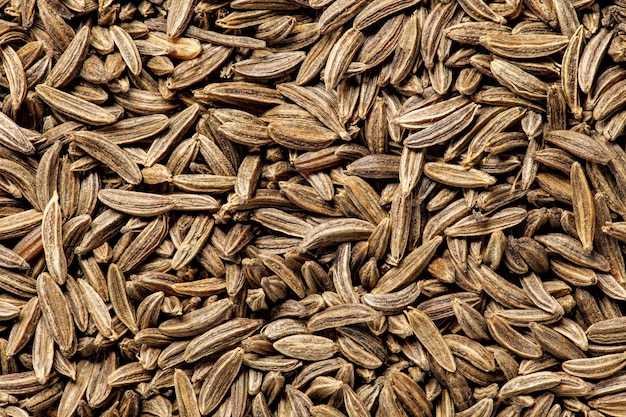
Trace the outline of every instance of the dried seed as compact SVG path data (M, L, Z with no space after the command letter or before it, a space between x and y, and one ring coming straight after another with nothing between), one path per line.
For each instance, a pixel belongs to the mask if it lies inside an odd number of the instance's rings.
M527 375L519 376L508 381L500 388L498 396L501 398L508 398L554 387L560 383L561 379L557 373L545 371L543 372L537 372Z
M593 248L593 243L596 226L595 228L596 219L595 206L592 193L581 165L576 161L572 166L570 176L573 188L578 191L572 195L573 208L577 233L585 251L590 252Z
M55 191L50 200L45 207L42 219L42 240L46 263L50 272L57 283L64 284L67 272L67 261L63 247L62 226L62 217L60 207L58 201L58 196Z
M328 359L334 355L338 349L337 345L331 340L324 337L312 335L291 335L281 338L273 343L274 349L288 357L309 361L318 361Z
M342 304L329 307L321 312L314 314L308 321L307 326L309 330L315 332L326 329L346 326L354 324L370 322L380 317L380 313L368 306L361 304Z
M81 122L96 126L114 123L117 119L114 114L104 108L91 103L83 99L52 87L40 84L36 86L36 92L43 101L60 113Z
M86 132L74 132L72 135L72 141L91 156L104 164L119 175L126 181L135 185L141 183L141 173L136 163L118 146L110 142L98 134Z
M589 358L574 359L563 362L562 366L564 371L571 375L589 379L599 379L606 378L620 371L626 364L625 354L621 353L615 353Z
M72 356L76 349L76 339L74 323L68 303L59 286L48 274L42 273L37 279L37 292L40 302L39 304L51 335L54 340L58 345L64 355L68 357Z
M456 363L448 346L433 321L424 313L420 310L416 309L411 309L405 312L413 331L424 347L443 368L450 372L456 371Z
M255 331L262 325L263 321L243 318L238 318L230 320L223 324L217 326L198 336L191 341L185 350L184 359L187 363L194 362L203 357L211 355L237 343L246 338Z

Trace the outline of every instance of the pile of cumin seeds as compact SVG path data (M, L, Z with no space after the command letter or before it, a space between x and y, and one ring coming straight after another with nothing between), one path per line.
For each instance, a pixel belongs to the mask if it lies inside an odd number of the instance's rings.
M103 417L269 417L597 417L626 415L626 269L623 252L626 239L626 2L582 0L334 0L160 0L129 2L81 0L0 0L0 416Z

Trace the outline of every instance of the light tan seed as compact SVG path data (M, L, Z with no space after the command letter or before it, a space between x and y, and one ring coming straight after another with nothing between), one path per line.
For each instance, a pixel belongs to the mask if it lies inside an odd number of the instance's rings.
M381 277L375 288L372 289L372 294L383 294L391 292L408 284L423 272L427 267L430 261L443 240L442 236L437 236L425 242L405 256L398 266L398 267L390 270Z
M589 326L586 330L587 337L592 341L596 343L607 344L615 344L620 343L622 331L624 324L624 318L615 318L596 322Z
M451 351L457 358L468 361L470 363L474 366L486 372L493 372L496 368L495 360L492 353L479 343L461 335L444 335L444 339L448 345Z
M533 340L524 336L509 325L502 319L490 312L485 312L485 320L490 333L494 340L498 342L503 347L520 356L532 359L541 357L542 351L539 345Z
M465 129L472 121L479 107L477 104L469 104L428 127L410 135L405 139L404 143L407 147L418 149L442 143L453 138Z
M196 120L199 110L199 105L193 104L177 114L171 117L169 123L169 128L167 132L153 141L146 156L144 163L145 167L150 167L162 159L182 138L182 137Z
M292 335L284 337L274 342L272 345L276 350L286 356L307 361L316 361L328 359L334 355L338 350L336 343L329 339L319 336L302 334L304 335Z
M187 374L182 369L176 369L174 372L174 387L181 417L200 417L200 412L196 395L194 391L193 386Z
M492 413L495 406L493 398L483 398L470 407L460 412L455 414L455 416L462 417L474 417L482 415L488 415Z
M135 361L126 364L119 367L110 374L107 380L108 384L113 387L121 387L150 380L152 376L150 371L145 369L140 362Z
M480 170L472 168L466 169L459 165L449 164L438 162L427 162L424 166L424 174L434 180L443 184L455 187L469 188L486 187L496 183L496 178Z
M317 76L324 66L332 48L342 34L341 28L330 32L321 37L310 49L301 65L295 81L297 85L305 85Z
M33 145L22 132L17 124L13 120L3 113L0 113L0 143L10 149L29 155L33 154L35 149Z
M536 341L540 344L542 348L556 357L565 360L585 358L585 354L570 341L551 328L538 323L530 323L529 327Z
M2 62L8 82L11 95L11 101L14 113L16 113L21 106L27 94L27 79L22 62L14 49L8 45L3 45L0 51Z
M403 127L410 129L419 129L430 126L434 122L440 120L454 112L468 105L469 101L467 97L459 96L455 96L445 100L432 102L437 96L432 97L421 102L416 102L410 101L404 104L404 105L394 122Z
M578 76L580 89L585 93L590 93L591 89L602 60L608 48L614 33L602 27L589 41L585 47L580 58Z
M207 331L212 327L224 321L229 319L232 312L233 302L227 299L222 299L202 308L190 312L181 316L166 320L160 323L158 327L163 334L173 337L187 337L196 336Z
M168 230L168 219L166 215L161 215L152 221L137 235L135 239L130 242L123 253L119 257L117 263L120 269L124 272L132 271L135 268L156 250L163 240Z
M11 329L5 350L7 356L14 356L26 346L32 337L34 333L41 314L38 297L35 296L31 298L22 308L14 324ZM34 373L32 377L36 379Z
M117 25L113 25L109 29L110 34L115 44L128 68L133 75L138 75L142 69L142 64L140 55L136 45L130 35L124 29Z
M606 378L620 371L626 364L626 355L623 353L613 353L610 354L589 358L574 359L563 362L562 366L563 370L569 374L583 378L590 379L599 379Z
M549 252L553 252L562 256L568 260L578 265L595 269L606 272L611 268L608 262L602 255L595 252L586 252L579 241L564 234L553 233L551 234L537 236L536 240L547 248Z
M280 210L271 208L260 208L262 209L255 210L252 216L252 220L256 221L265 227L288 235L302 238L311 230L313 226L295 216Z
M269 79L281 77L295 70L298 65L304 60L305 54L300 51L291 51L289 52L280 52L266 55L262 57L243 60L236 63L232 66L234 72L245 77L252 79Z
M79 29L67 48L59 58L46 79L46 84L55 88L61 88L71 82L78 74L87 55L90 38L90 29L89 25L85 25Z
M319 32L323 35L333 31L341 26L355 16L365 3L363 0L335 0L324 11L319 18L317 25Z
M445 30L446 36L451 39L460 43L474 45L478 45L480 44L479 40L481 36L500 33L510 33L511 29L508 27L494 22L484 21L467 21L448 26Z
M595 206L593 196L584 172L581 166L578 162L574 162L571 168L570 177L573 189L577 190L572 197L574 215L577 233L585 251L590 252L593 248L593 243L596 226L595 224L596 220Z
M405 314L415 335L424 347L443 368L450 372L456 371L456 362L448 346L442 336L439 330L432 320L423 312L417 309L409 309Z
M91 103L83 99L55 88L41 84L36 86L36 91L43 101L59 112L69 117L88 124L96 126L114 123L117 119L114 114L104 108Z
M337 220L330 220L312 228L306 235L299 246L301 251L305 251L338 243L349 241L355 241L367 239L374 229L374 227L371 223L357 219L346 219Z
M490 62L490 70L498 82L523 97L534 100L546 98L548 86L544 82L515 65L507 61L495 58Z
M55 191L51 199L45 207L42 219L42 240L45 257L48 268L56 282L60 284L64 284L67 271L67 261L65 256L65 252L63 248L62 225L62 217L60 207L58 203L58 196Z
M180 244L172 259L171 268L176 269L180 269L189 263L197 254L210 236L212 229L213 231L214 220L207 215L199 215L194 218L190 227L184 239Z
M373 224L378 224L386 215L385 211L380 207L378 195L376 192L366 181L359 177L355 176L347 176L342 178L343 184L348 196L352 202L359 210L362 216L368 219Z
M194 362L203 357L208 356L227 348L246 338L262 326L263 321L258 319L236 318L229 320L225 323L217 326L198 336L191 341L187 347L183 356L185 361L189 363Z
M223 193L231 190L235 186L237 177L233 176L221 176L209 174L182 174L172 176L172 183L181 190L202 193Z
M37 279L37 292L39 299L39 304L51 335L65 356L70 357L74 354L77 344L75 328L69 305L58 284L54 281L50 275L46 273L42 273Z
M480 38L480 44L495 54L503 57L519 59L534 59L545 56L551 55L565 48L568 44L569 40L566 36L558 35L544 35L528 34L520 35L498 34L488 34Z
M58 415L64 417L72 417L79 405L80 401L83 397L88 386L95 363L84 359L77 363L76 373L77 371L76 380L69 381L66 385L60 400L58 410Z
M326 91L320 87L303 87L288 83L278 85L277 90L292 101L305 109L319 119L325 125L336 133L344 140L349 140L350 135L346 130L339 116L339 111L336 97Z
M245 204L253 195L258 181L261 174L261 159L260 155L251 154L253 155L247 155L243 160L237 172L237 181L234 188L235 192L239 197L240 203Z
M545 288L540 278L536 274L532 273L522 278L521 283L522 287L534 304L538 307L550 313L562 316L564 313L563 309L557 301Z
M370 322L380 317L380 313L368 306L361 304L339 304L341 305L332 306L320 312L313 315L308 321L307 326L310 331L315 332L326 329L346 326L354 324Z
M135 185L140 183L142 178L141 173L136 163L118 146L112 143L103 137L92 132L74 132L72 135L73 142L95 159L104 164L119 175L127 182Z
M519 395L527 394L532 392L549 389L557 385L561 382L561 378L556 373L547 371L537 372L527 375L522 375L508 381L500 388L498 396L501 398L510 398Z
M110 300L114 310L117 316L133 333L137 333L139 330L136 323L136 314L133 306L131 305L126 292L126 279L123 273L117 265L113 263L109 265L109 268L107 274L107 284Z
M415 0L406 0L398 2L393 2L388 0L388 1L379 2L375 4L369 4L355 17L353 25L356 29L361 30L381 20L390 15L407 8L411 7L417 3Z
M499 112L489 120L485 121L484 125L476 132L474 137L470 139L468 137L469 142L467 152L464 161L464 166L470 166L475 164L484 151L491 138L519 121L524 117L526 110L520 107L512 107Z
M365 294L362 298L363 303L373 308L387 313L398 312L405 309L417 299L420 293L420 287L417 282L407 286L403 289L399 291L379 294Z
M526 209L516 208L507 208L499 211L490 217L484 217L477 215L471 215L460 220L453 225L445 229L444 232L447 236L474 236L485 235L513 227L522 222L526 218L527 214Z
M330 90L336 88L340 80L347 70L356 53L360 49L363 44L365 37L361 31L355 28L351 28L345 32L335 43L329 53L324 71L324 82L327 89Z
M169 197L156 194L131 191L120 189L103 189L98 192L98 198L100 202L113 209L126 214L137 216L145 216L150 217L159 215L167 212L175 207L175 201Z
M441 41L444 36L444 30L452 18L456 10L457 2L451 2L446 4L441 3L436 5L428 14L422 26L423 29L421 39L421 53L426 69L432 69L434 65L435 57L438 48Z
M452 305L454 314L466 335L472 339L477 340L489 340L489 335L484 318L479 312L466 302L458 298L453 298Z
M89 313L95 324L99 332L106 338L113 338L112 321L111 316L105 303L100 296L89 283L82 279L77 280L85 298L85 301L89 309Z
M571 38L569 44L564 53L562 64L561 77L561 82L567 103L576 120L582 118L582 108L580 102L580 96L578 91L579 67L580 58L583 46L583 36L584 28L582 25L577 28L575 32L569 35ZM565 4L565 1L558 0L554 3ZM562 29L565 34L565 28L562 28Z
M432 402L428 401L425 393L422 387L415 382L411 377L403 373L396 371L391 374L390 384L401 405L410 411L412 415L423 417L433 417L433 407Z
M8 188L20 198L24 198L30 203L35 210L42 211L43 208L39 206L33 185L35 181L35 177L34 172L25 167L24 165L5 158L0 158L0 174L4 177L5 187ZM28 210L21 213L14 213L15 218L27 217L26 213L32 213ZM10 224L14 223L6 221ZM25 231L22 235L27 233Z
M44 320L40 320L37 325L33 338L32 356L33 366L33 370L40 384L45 384L50 376L52 368L54 356L54 340L49 331L46 323Z
M385 21L377 32L366 38L364 43L351 67L354 68L358 73L374 67L380 64L394 52L401 38L406 17L403 13L390 18ZM364 114L364 111L359 111L360 114Z
M580 26L577 13L572 3L562 0L554 0L553 5L554 9L561 32L568 37L574 37L576 31Z

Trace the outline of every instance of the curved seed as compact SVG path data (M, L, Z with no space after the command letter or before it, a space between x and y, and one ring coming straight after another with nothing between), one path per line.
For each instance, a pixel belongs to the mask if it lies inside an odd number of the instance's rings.
M95 126L111 124L117 121L117 117L107 110L88 101L73 95L49 86L38 84L35 89L41 99L52 108L61 113L78 121L86 123Z

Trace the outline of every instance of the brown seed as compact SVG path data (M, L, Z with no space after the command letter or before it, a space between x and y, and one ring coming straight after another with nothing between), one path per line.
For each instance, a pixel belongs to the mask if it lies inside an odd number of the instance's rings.
M174 373L174 384L176 396L179 406L179 412L182 417L199 417L201 414L198 405L197 398L190 380L186 373L180 369L176 369Z
M77 365L76 373L77 371L76 381L69 381L66 386L60 399L58 415L68 417L74 415L89 383L91 374L94 367L94 363L87 360L81 360Z
M338 349L337 345L331 340L320 336L310 335L290 335L273 342L273 347L279 352L286 356L308 361L319 361L332 357Z
M456 363L448 346L433 321L424 313L420 310L416 309L411 309L405 313L414 333L424 347L443 368L450 372L456 371Z
M562 364L563 370L569 374L583 378L592 379L599 379L608 377L620 371L626 364L625 358L623 353L614 353L591 358L585 358L568 360Z
M158 327L161 332L166 335L179 338L195 336L205 332L215 325L229 319L232 312L233 302L227 299L223 299L212 303L207 306L187 313L181 316L166 320L160 323Z
M49 86L56 88L61 88L70 83L80 70L81 66L87 55L90 37L90 29L89 25L85 25L80 28L70 43L48 75L46 82Z
M212 354L230 346L244 339L256 330L262 325L262 320L236 318L228 321L211 329L192 340L185 350L184 359L187 362L193 362L201 358Z
M103 189L98 192L98 200L109 207L126 214L137 216L146 216L150 217L165 213L175 207L175 203L171 198L154 194L144 193L119 189Z
M427 241L422 245L404 257L397 268L391 269L380 278L375 288L372 289L372 294L382 294L390 292L402 287L410 282L416 276L420 274L425 270L437 249L443 241L443 237L437 236Z
M68 357L72 356L76 349L76 339L75 328L69 305L58 284L46 273L42 273L37 279L37 292L39 299L39 304L51 335L54 340L58 345L64 355Z
M117 120L114 114L104 108L91 103L81 98L65 92L42 84L36 87L37 93L43 101L59 112L76 120L96 126L110 124Z
M329 307L322 311L313 315L308 321L307 326L310 331L315 332L326 329L346 326L354 324L370 322L380 317L380 313L368 306L361 304L341 304Z
M393 372L391 375L391 380L390 382L394 392L398 398L399 402L406 408L411 411L412 415L427 417L432 417L432 403L427 400L424 390L413 380L407 375L400 372Z
M501 398L509 398L517 395L521 395L540 390L548 389L557 385L561 382L561 378L556 373L546 371L542 372L537 372L527 375L519 376L510 380L505 384L501 388L498 395Z
M33 370L40 384L45 384L49 378L53 363L54 355L54 340L48 330L47 324L44 320L40 320L37 325L33 338L32 358L33 364Z
M136 323L136 314L133 306L131 305L126 292L126 278L118 266L112 263L109 267L107 274L107 283L110 300L113 307L118 317L133 333L137 333L139 330Z
M112 320L107 307L100 295L84 280L80 279L77 280L85 298L85 301L88 306L90 315L99 331L104 337L111 338L113 337Z
M546 234L548 235L537 236L536 240L543 244L551 252L559 254L575 264L596 269L607 272L610 268L607 260L602 256L594 252L588 253L584 251L580 242L565 235L559 234Z
M72 137L75 143L91 156L106 165L112 170L118 173L123 179L132 184L139 184L141 181L141 173L135 162L119 147L97 134L84 132L75 132Z
M504 320L499 318L494 314L490 312L486 312L485 315L486 324L492 337L502 346L518 355L527 358L537 358L541 357L542 351L539 345L533 340L524 336L507 324Z

